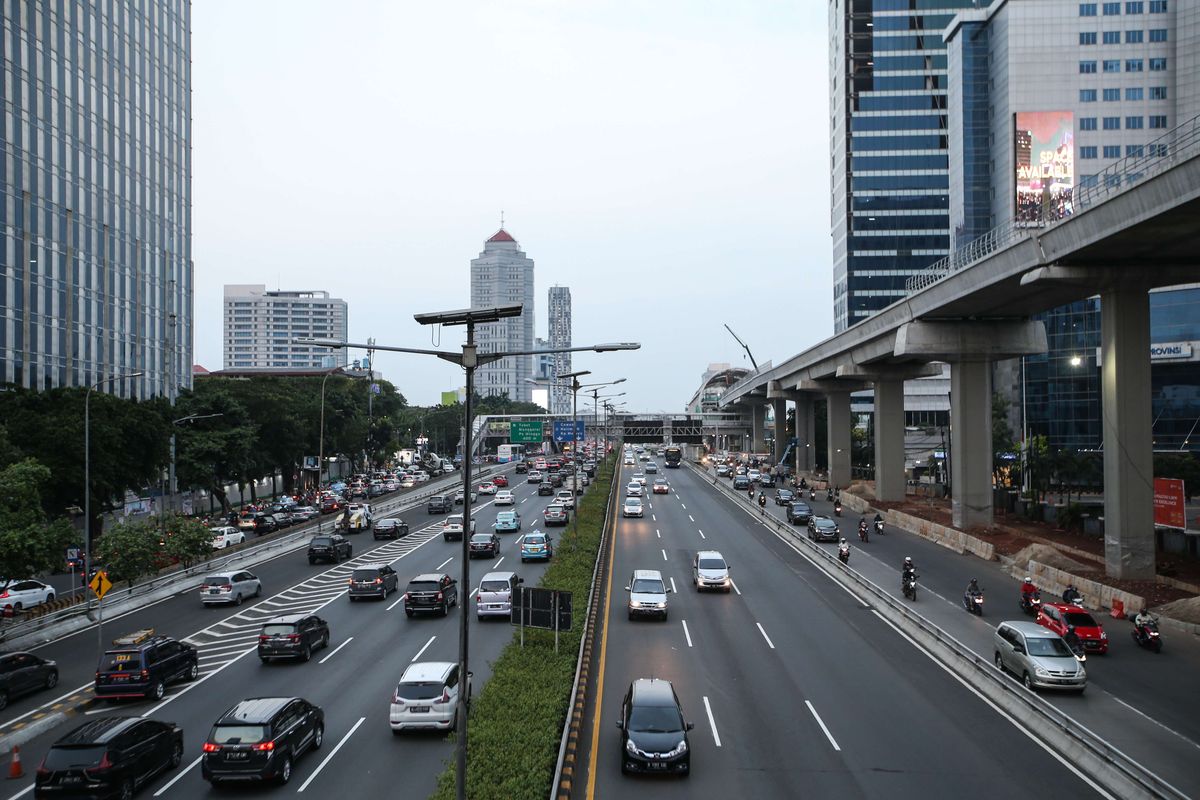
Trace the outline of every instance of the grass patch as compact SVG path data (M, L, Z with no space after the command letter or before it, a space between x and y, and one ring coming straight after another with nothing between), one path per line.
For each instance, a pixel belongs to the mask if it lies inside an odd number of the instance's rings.
M473 800L543 800L549 795L574 678L575 665L586 620L586 606L602 532L602 525L612 479L614 460L611 456L599 465L597 475L578 505L578 537L571 536L569 526L558 539L554 557L539 586L571 591L574 606L572 631L560 633L559 653L554 652L554 631L525 630L525 648L520 647L517 632L493 664L493 675L473 702L468 727L467 796ZM443 772L431 800L454 800L454 759Z

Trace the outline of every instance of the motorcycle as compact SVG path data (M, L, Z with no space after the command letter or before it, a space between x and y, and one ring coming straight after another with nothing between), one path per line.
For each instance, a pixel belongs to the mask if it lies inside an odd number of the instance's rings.
M859 525L858 534L861 541L865 543L869 541L868 532L868 527L864 524Z
M1063 592L1063 600L1064 604L1082 607L1083 603L1083 597L1081 593L1076 590L1068 589Z
M840 501L835 501L834 506L834 510L835 516L841 516L842 506Z
M1036 617L1040 610L1042 602L1040 596L1040 592L1036 591L1030 594L1022 594L1020 602L1020 607L1026 614Z
M917 598L916 585L916 581L919 576L914 572L906 572L902 574L902 589L905 597L915 602Z
M826 498L827 502L833 502L833 494L832 489L828 489L827 491Z
M971 613L982 616L984 597L982 590L974 592L965 592L963 598L963 603L966 610Z
M1156 653L1160 653L1163 645L1156 619L1141 626L1135 625L1132 636L1136 644L1147 649L1153 650Z
M848 564L850 553L850 547L846 544L839 545L838 558L844 564Z
M815 490L810 488L809 493L810 502L815 500Z
M766 503L766 497L765 493L760 493L758 497L758 503L761 507L765 507Z
M874 523L876 533L880 535L884 535L884 524L882 520L879 520Z

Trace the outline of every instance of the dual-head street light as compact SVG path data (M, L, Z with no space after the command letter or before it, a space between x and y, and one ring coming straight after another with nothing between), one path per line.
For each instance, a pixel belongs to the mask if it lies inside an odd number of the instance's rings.
M605 352L640 349L640 343L619 342L576 347L479 353L475 340L475 326L519 316L524 312L521 303L414 315L415 320L422 325L466 326L466 341L460 352L413 348L384 346L373 343L355 343L319 338L300 338L292 340L294 344L335 348L359 348L433 356L460 365L466 372L466 388L463 460L464 530L470 530L471 517L472 413L475 369L507 357L569 352ZM456 797L460 800L466 799L467 730L467 692L463 691L458 694L456 713ZM459 646L459 684L464 686L469 674L468 667L469 641L468 612L460 609ZM464 533L462 548L462 574L459 592L470 590L470 535Z

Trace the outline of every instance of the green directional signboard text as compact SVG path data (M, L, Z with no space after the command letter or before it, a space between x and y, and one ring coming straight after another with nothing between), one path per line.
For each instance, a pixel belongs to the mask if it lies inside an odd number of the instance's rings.
M513 420L510 426L510 443L529 443L540 444L543 440L543 423L539 420Z

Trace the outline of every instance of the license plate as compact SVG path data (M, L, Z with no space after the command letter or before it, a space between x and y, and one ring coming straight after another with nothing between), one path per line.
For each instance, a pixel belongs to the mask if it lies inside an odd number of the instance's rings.
M415 713L424 713L430 711L430 706L414 706L409 709Z
M208 593L211 595L218 595L221 591L217 589L210 589Z
M244 752L230 752L226 754L226 760L236 760L245 759L248 757L248 753Z
M649 765L651 769L658 770L665 769L667 765L662 762L650 762Z
M64 776L61 782L64 784L77 784L82 782L82 778L78 776Z

